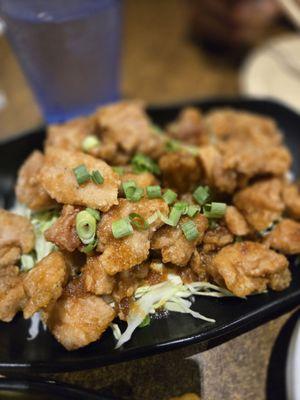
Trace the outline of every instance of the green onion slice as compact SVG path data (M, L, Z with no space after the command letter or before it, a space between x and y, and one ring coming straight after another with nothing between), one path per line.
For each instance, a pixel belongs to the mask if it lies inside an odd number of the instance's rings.
M208 218L217 218L215 219L221 218L225 215L226 209L226 205L225 203L217 202L213 202L209 204L205 204L203 208L204 215Z
M197 239L199 235L199 232L195 223L191 220L190 220L186 222L182 224L181 223L181 228L187 240L190 241Z
M170 213L168 218L169 220L169 225L174 226L176 226L178 223L182 215L182 210L173 206Z
M92 252L95 248L97 246L98 240L94 240L94 241L90 243L81 249L81 252L88 254Z
M91 177L92 181L96 184L103 184L104 180L103 176L101 174L98 170L94 170L96 171L92 171Z
M156 198L160 198L162 194L161 191L161 187L159 185L155 185L153 186L147 186L146 190L148 198L152 199Z
M129 218L131 225L132 225L139 230L145 230L149 228L149 223L139 214L135 213L131 213L130 215L129 213Z
M187 215L192 218L197 215L200 211L200 206L196 205L189 205L187 211Z
M208 186L200 186L194 191L193 195L194 199L201 205L205 204L208 199L209 199L210 194Z
M177 198L177 194L172 190L171 189L167 189L167 190L163 195L162 197L167 204L169 205L173 203L176 199Z
M76 231L82 243L86 244L90 244L94 240L96 232L96 220L88 211L84 210L85 211L80 211L76 216Z
M97 210L90 208L86 208L85 211L86 211L92 215L96 220L97 221L101 220L100 219L100 212Z
M124 167L119 166L115 166L111 168L113 169L113 171L119 175L120 175L120 176L124 174L125 170L124 171Z
M156 162L149 157L143 154L139 153L138 153L132 158L131 162L133 167L133 171L137 173L148 171L154 174L160 174L160 170Z
M174 207L180 211L181 211L181 214L184 215L187 213L188 207L189 206L187 202L181 201L180 202L176 202L174 205Z
M182 144L181 142L177 140L172 139L168 141L165 146L166 151L170 152L174 152L182 150Z
M82 145L82 149L84 152L88 152L94 148L99 146L100 144L100 140L94 135L89 135L83 140Z
M133 195L135 191L137 186L136 187L136 182L132 180L130 180L122 183L122 187L126 198L129 200L131 200Z
M150 325L151 321L149 314L148 314L141 323L140 322L139 328L142 328L147 326Z
M84 164L83 164L74 168L73 171L74 173L78 184L80 185L86 182L90 179L90 175L86 168Z
M159 217L159 214L160 213L156 212L150 216L147 220L147 223L150 225L156 221Z
M144 194L144 190L141 188L137 187L134 192L130 200L134 202L138 202L137 201L141 200L141 198L142 198Z
M130 235L133 233L133 229L128 219L127 218L124 218L117 220L112 223L112 230L113 236L117 239L119 239Z

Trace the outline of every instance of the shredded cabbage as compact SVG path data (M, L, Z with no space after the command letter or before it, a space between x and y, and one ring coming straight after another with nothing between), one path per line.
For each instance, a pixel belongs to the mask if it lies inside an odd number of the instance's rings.
M191 309L192 301L186 299L195 296L199 296L222 297L233 296L233 294L227 290L216 285L211 284L207 282L194 282L190 284L184 284L179 276L174 274L169 274L167 281L151 286L144 286L137 289L134 296L135 300L130 309L127 319L127 327L123 334L119 337L115 336L118 341L115 348L118 348L128 341L129 341L134 331L143 321L147 315L154 313L159 308L164 308L165 310L189 314L195 318L203 320L212 323L216 320L207 317Z
M23 205L18 203L17 202L11 211L15 213L23 216L30 219L31 223L33 224L35 235L35 246L34 250L30 254L26 254L21 256L21 271L28 271L33 268L35 264L52 252L55 248L54 244L45 240L44 234L47 229L51 227L58 217L58 213L56 209L40 212L32 213L30 209Z
M40 326L41 325L44 330L46 330L46 326L41 319L40 315L41 314L37 312L31 317L30 322L30 326L28 332L29 336L27 338L28 341L34 340L38 335L39 334Z

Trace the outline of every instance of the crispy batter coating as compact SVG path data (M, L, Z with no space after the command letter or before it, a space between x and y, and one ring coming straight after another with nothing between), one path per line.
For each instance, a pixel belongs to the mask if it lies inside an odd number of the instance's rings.
M110 139L113 142L126 154L132 154L138 151L155 158L161 154L164 148L165 140L163 135L156 134L149 119L146 114L142 103L137 101L125 101L106 106L99 109L95 115L103 136Z
M271 279L272 275L282 273L288 266L288 261L286 257L271 250L259 243L244 241L246 242L235 243L227 246L220 250L213 259L210 271L216 281L220 281L220 277L224 280L226 287L237 296L243 297L255 292L261 292L265 290Z
M19 272L19 268L15 266L8 266L0 269L0 321L10 322L14 317L17 312L21 310L25 300L25 293L23 287L22 278Z
M182 152L170 152L162 156L159 161L159 166L161 170L163 183L165 187L168 187L180 193L185 193L192 190L196 187L200 180L202 175L202 169L198 157L188 153Z
M238 211L236 207L232 206L227 206L225 216L225 222L227 227L232 234L238 236L243 236L249 234L250 230L246 221L242 214Z
M289 219L284 219L280 221L266 238L266 244L267 244L274 249L279 251L285 254L300 254L300 223Z
M219 225L215 228L209 228L205 233L203 239L203 249L206 253L217 250L234 241L234 237L233 236L228 229L224 226Z
M102 211L106 211L112 206L118 203L117 197L120 181L118 175L114 173L111 167L103 161L86 154L67 151L56 148L49 148L46 153L45 162L40 174L43 187L49 194L59 202L64 204L79 205L95 208ZM104 179L103 184L97 184L91 181L78 185L73 169L81 165L85 165L88 171L91 172L96 170L100 172Z
M197 280L200 281L208 281L209 276L207 270L208 266L211 262L211 258L212 258L211 254L205 253L204 251L200 251L196 249L195 249L189 264L190 267L197 276Z
M122 183L128 181L132 180L137 183L136 184L138 187L145 188L150 185L156 185L159 183L158 182L154 175L149 172L144 172L136 174L132 172L125 172L120 178Z
M52 242L62 250L66 250L70 252L74 251L81 246L81 242L76 231L76 216L80 209L80 208L69 205L65 205L60 216L48 230L44 234L46 240Z
M23 311L25 319L30 318L35 312L45 308L50 304L56 301L61 296L64 286L67 282L69 272L62 253L58 252L53 252L38 262L34 268L24 275L24 289L28 299L24 307Z
M200 144L205 144L208 142L208 138L207 131L205 131L203 124L203 115L200 110L193 107L185 107L179 114L178 118L167 126L167 134L173 138L179 140L195 145Z
M265 229L274 221L279 219L284 208L284 204L281 197L282 189L282 182L278 179L275 178L261 181L247 187L236 194L233 198L233 203L243 215L251 227L252 227L258 231Z
M180 223L177 227L164 226L155 233L151 241L151 248L155 250L161 250L162 260L165 263L171 263L178 266L183 267L187 265L197 245L201 243L205 232L208 226L207 218L203 214L198 214L193 220L197 226L199 233L198 239L189 242L185 237L180 227ZM187 222L190 218L183 217L180 222L181 223Z
M17 261L22 253L29 253L33 249L35 241L33 226L27 218L23 217L2 209L0 209L0 267L11 265Z
M88 256L86 263L82 270L82 276L83 284L86 290L87 291L96 294L96 295L109 294L111 293L114 287L115 281L114 277L108 275L105 271L101 263L101 256Z
M94 118L80 117L61 124L53 124L48 127L47 136L45 147L54 147L72 151L81 151L82 147L82 143L85 138L89 135L94 135L96 132L96 122Z
M104 331L106 330L115 317L115 310L107 304L102 298L92 294L82 293L73 293L66 290L51 309L47 317L47 326L58 341L68 350L75 350L99 339Z
M296 219L300 219L300 196L299 185L294 183L292 183L284 186L283 191L283 200L285 204L288 214L292 217Z
M150 238L153 232L159 228L162 224L161 220L157 219L150 227L150 229L140 231L135 229L132 235L116 240L112 234L112 222L122 218L128 217L129 213L136 213L146 219L153 215L157 211L161 211L165 216L168 212L168 206L162 199L143 199L136 203L120 198L119 205L112 208L108 213L104 214L98 225L98 230L97 234L99 242L98 245L98 250L102 252L101 258L101 262L105 270L109 275L113 275L121 271L126 270L141 263L148 257L150 246Z
M236 171L232 168L225 165L225 161L219 150L214 146L210 145L206 145L199 148L199 159L204 172L204 176L203 177L204 183L208 185L213 188L217 189L218 191L231 194L236 188L238 184L238 176Z
M34 211L39 211L50 208L56 205L56 203L48 194L41 185L39 178L39 173L43 165L44 161L44 156L41 152L36 150L27 158L21 167L18 173L18 177L16 187L16 195L19 202L24 204Z

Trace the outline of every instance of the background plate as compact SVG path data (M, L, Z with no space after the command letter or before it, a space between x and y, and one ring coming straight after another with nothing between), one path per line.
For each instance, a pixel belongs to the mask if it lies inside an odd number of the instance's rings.
M118 350L114 349L115 342L110 330L105 333L99 342L94 343L82 349L71 352L66 351L48 332L43 332L33 341L27 341L29 322L18 316L10 324L0 323L0 370L30 370L38 372L49 372L85 369L114 363L157 353L190 344L203 343L209 347L225 341L257 326L291 309L300 303L300 268L292 264L293 279L291 286L283 292L271 292L251 297L247 300L230 298L226 299L198 298L193 306L195 310L216 319L216 323L212 324L197 320L189 316L176 313L172 313L168 318L153 321L149 327L143 329L139 329L135 332L131 341ZM294 156L293 172L298 176L300 171L300 160L298 156L300 148L300 116L281 105L270 101L262 101L234 99L235 100L214 100L203 102L192 101L165 107L153 107L149 109L149 114L157 124L164 124L175 118L182 107L192 104L206 111L213 108L227 106L248 110L271 116L276 120L286 137L286 141ZM0 199L5 207L10 207L14 202L13 188L18 167L33 148L41 148L44 138L44 131L42 129L13 139L0 142Z

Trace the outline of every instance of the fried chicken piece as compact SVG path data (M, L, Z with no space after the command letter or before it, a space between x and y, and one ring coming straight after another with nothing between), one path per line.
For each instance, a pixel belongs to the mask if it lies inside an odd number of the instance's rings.
M224 108L224 109L213 110L206 115L203 122L207 131L209 132L212 140L219 141L228 141L232 139L250 140L256 143L258 148L265 145L271 145L280 144L282 140L282 136L274 120L265 116L243 111L238 111Z
M45 308L50 304L56 301L61 295L68 278L69 272L62 253L58 252L53 252L38 262L34 268L24 275L23 284L24 282L24 289L28 299L23 310L25 320L26 319L30 318L35 312Z
M230 232L234 235L239 236L243 236L249 234L250 230L247 223L242 214L238 211L236 207L232 206L227 206L226 209L225 217L224 217L226 225Z
M49 196L47 192L43 189L39 180L39 173L43 165L44 161L44 156L41 152L36 150L27 158L21 167L18 173L18 177L16 185L16 193L17 199L20 203L24 204L31 209L35 211L39 211L47 209L52 207L56 205L56 202Z
M208 222L206 217L199 213L193 220L195 223L199 232L198 238L192 241L188 241L185 237L180 226L180 224L188 221L188 217L181 218L179 225L176 227L164 226L155 233L151 241L151 248L155 250L161 250L162 260L165 263L171 263L178 266L183 267L187 265L197 245L201 243L205 232L208 227Z
M53 243L57 246L62 250L66 250L70 252L74 251L81 246L81 242L77 234L76 227L76 217L81 208L65 205L60 216L49 229L46 230L44 235L46 240Z
M159 166L161 170L163 183L165 187L169 187L180 193L185 193L192 190L196 187L200 180L202 176L202 171L200 163L197 156L188 153L182 152L170 152L162 156L159 161Z
M154 175L149 172L144 172L136 174L132 172L125 172L120 178L122 183L129 181L134 181L138 187L145 188L150 185L156 185L159 183L158 182Z
M95 115L103 137L107 138L116 144L118 148L126 154L131 155L136 152L141 152L150 156L156 158L161 154L164 148L165 139L164 136L155 133L150 121L146 114L142 103L137 101L123 101L100 108Z
M264 180L253 184L235 194L233 199L233 203L239 210L242 213L249 225L258 231L265 229L274 221L279 219L284 209L284 204L281 197L282 189L282 182L278 179L274 178L272 179Z
M200 253L196 248L194 251L191 259L189 265L194 272L197 276L199 281L208 281L208 277L209 277L207 270L208 266L211 262L212 256L209 254L202 251Z
M217 283L224 279L226 287L237 296L243 297L256 292L263 292L272 281L272 275L282 273L288 268L288 261L286 257L271 250L259 243L244 241L246 242L235 243L227 246L220 250L213 259L210 271Z
M64 123L60 124L53 124L49 126L47 132L47 136L45 144L46 149L49 147L54 147L66 150L73 151L82 151L82 144L85 138L89 135L96 135L96 120L93 118L84 117L80 117L68 121Z
M94 295L82 292L81 287L78 291L68 288L72 285L72 281L65 290L63 294L49 311L45 315L48 327L57 340L68 350L74 350L85 346L99 339L103 333L108 327L115 317L115 310L107 304L102 298Z
M284 219L280 221L266 238L265 243L269 245L272 248L281 252L285 254L300 254L300 223L294 221L290 219Z
M209 228L205 233L203 239L203 249L206 253L217 250L223 247L228 244L233 242L234 238L233 236L225 226L218 225L216 228Z
M282 271L283 272L276 273L271 275L269 280L268 285L271 289L277 291L281 291L289 287L292 279L291 271L287 268Z
M237 174L242 176L244 185L251 178L258 175L271 175L280 176L284 174L289 170L292 161L290 151L282 145L273 145L269 144L264 146L258 146L255 142L251 142L248 137L243 139L234 139L218 145L218 147L224 159L224 167L227 169L234 169L237 173Z
M180 140L194 145L205 144L208 142L208 137L207 133L204 129L203 124L203 116L200 110L193 107L185 107L180 113L178 117L174 122L170 123L167 127L167 134L176 140Z
M86 263L82 270L82 275L81 275L85 289L89 292L96 294L96 295L109 294L111 293L114 287L115 281L114 277L109 276L105 271L101 263L101 256L88 256Z
M0 267L11 265L19 260L21 253L29 253L33 249L35 241L34 230L32 225L28 219L24 217L2 209L0 209Z
M233 193L237 186L238 182L238 177L237 172L233 169L225 166L225 162L224 159L219 151L216 147L211 145L201 146L199 149L199 159L204 172L203 177L204 182L211 187L216 189L221 192L228 193Z
M296 183L292 183L285 186L284 185L283 192L283 200L285 204L288 214L292 217L296 219L300 219L300 194L299 187Z
M97 209L103 211L107 211L112 206L118 203L117 197L120 181L118 175L114 173L111 167L103 161L96 159L92 156L77 152L72 152L56 148L49 148L46 153L45 162L40 175L42 184L45 190L54 198L59 202L64 204L81 205ZM78 185L73 169L83 164L89 172L95 171L99 171L104 179L103 184L97 184L91 181Z
M164 223L158 218L150 227L150 229L140 231L135 229L132 235L119 239L115 239L112 233L112 222L122 218L128 217L130 213L138 213L142 218L146 219L153 215L156 211L161 211L164 215L168 214L168 206L162 199L143 199L135 203L121 198L118 206L112 208L108 213L104 214L98 225L97 235L99 240L98 245L98 251L103 252L101 256L101 262L105 270L109 275L113 275L119 272L130 268L143 262L148 257L150 246L150 239L152 234Z
M14 317L17 312L21 310L25 300L25 294L22 282L22 278L19 272L19 268L15 266L8 266L0 269L0 321L10 322Z

